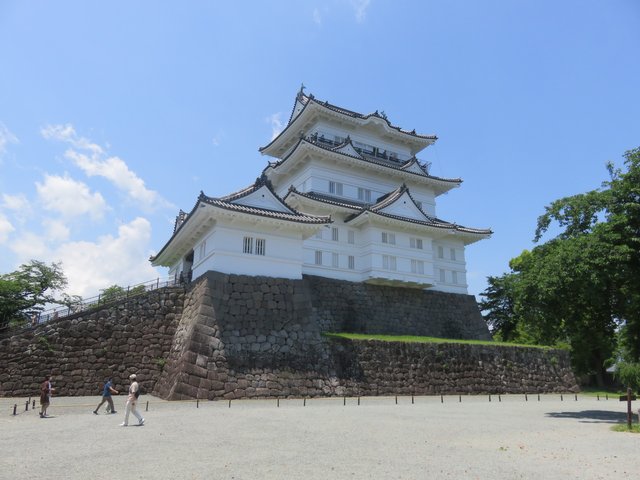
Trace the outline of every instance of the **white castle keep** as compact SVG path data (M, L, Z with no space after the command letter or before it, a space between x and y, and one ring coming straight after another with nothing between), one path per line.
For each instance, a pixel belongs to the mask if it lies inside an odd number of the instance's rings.
M286 128L259 152L273 158L253 185L238 192L219 198L210 197L201 192L191 212L179 211L171 238L151 261L154 266L165 266L177 278L194 279L211 270L224 273L299 279L305 274L350 281L435 290L463 294L467 293L465 249L467 245L489 237L492 230L465 227L436 217L436 197L461 185L462 179L437 177L429 174L429 165L415 156L437 140L436 136L419 134L392 125L384 113L360 114L317 99L302 88L298 93Z

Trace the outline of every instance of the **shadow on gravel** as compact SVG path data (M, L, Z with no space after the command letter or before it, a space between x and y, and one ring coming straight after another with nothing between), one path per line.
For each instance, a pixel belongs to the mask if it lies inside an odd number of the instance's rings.
M545 414L548 416L554 418L572 418L580 421L584 423L611 423L613 424L627 421L626 413L622 412L615 412L599 410L585 410L578 412L552 412Z

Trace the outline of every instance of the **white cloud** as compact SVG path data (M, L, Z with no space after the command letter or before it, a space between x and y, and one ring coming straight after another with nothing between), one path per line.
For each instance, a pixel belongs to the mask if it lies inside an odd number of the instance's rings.
M45 229L45 234L48 241L58 242L65 241L69 238L70 234L70 230L64 221L47 218L43 220L42 224Z
M318 8L314 8L313 13L313 21L319 26L323 25L322 24L322 16L320 11Z
M23 221L32 214L32 205L24 194L13 195L7 194L2 194L2 201L0 205L5 209L14 212L14 219L21 221Z
M4 123L0 122L0 158L6 151L7 145L11 143L18 143L17 137L11 132L7 128Z
M62 141L70 144L74 148L67 150L64 155L89 176L100 176L105 178L120 190L124 192L144 210L151 211L159 207L174 207L157 192L149 189L145 186L145 182L132 171L123 160L117 157L106 157L105 151L98 145L85 138L78 136L72 125L49 125L40 130L44 138Z
M48 249L44 237L31 232L24 232L13 240L9 246L16 256L19 264L25 263L32 259L39 259L39 260L47 258Z
M266 118L266 122L270 124L272 129L272 135L271 140L275 139L282 131L284 128L284 124L282 120L282 113L278 112L273 114Z
M74 128L71 124L66 124L64 125L48 125L42 128L41 133L45 139L62 141L70 144L77 148L84 150L88 150L95 154L99 155L104 154L104 150L98 145L85 138L78 136Z
M9 220L0 212L0 243L5 243L8 238L9 234L15 230L15 229Z
M46 175L43 183L36 182L36 187L42 206L45 210L52 211L59 213L66 218L88 215L93 219L100 219L108 208L107 204L100 193L91 193L89 187L85 184L65 176Z
M366 15L367 10L370 5L370 0L351 0L351 3L355 11L356 21L360 23L364 22Z
M68 293L87 297L97 295L99 291L113 284L117 284L124 287L151 280L158 276L157 270L153 268L148 260L150 252L148 247L151 237L151 223L146 219L139 217L132 221L119 227L117 236L108 235L98 238L95 242L79 241L65 243L55 250L51 256L56 261L61 261L63 269L68 280Z

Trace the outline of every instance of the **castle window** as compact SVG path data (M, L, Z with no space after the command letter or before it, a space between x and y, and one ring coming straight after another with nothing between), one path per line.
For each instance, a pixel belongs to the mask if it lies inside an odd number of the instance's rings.
M322 265L322 251L315 251L315 264L318 265Z
M339 254L337 253L332 253L332 267L334 268L338 268L339 266Z
M450 251L450 256L451 260L456 260L456 252L455 248L451 248Z
M353 255L349 255L348 258L348 268L352 270L356 269L355 268L355 258Z
M358 200L359 200L367 202L371 202L371 190L359 187L358 188Z
M458 282L457 273L456 271L452 271L452 282L453 284L457 284Z
M243 253L250 254L260 255L264 256L266 251L266 240L259 238L255 239L252 237L244 237L243 242ZM255 249L253 248L255 244Z
M343 184L339 182L330 181L329 184L329 193L335 194L339 196L343 196Z
M419 249L423 249L423 241L421 238L417 238L411 237L410 240L410 248Z
M382 237L381 235L382 243L388 244L395 245L395 235L394 233L386 232L382 232Z
M332 227L332 241L339 241L339 228L336 227Z
M204 259L204 258L206 254L206 240L200 244L199 251L199 256L200 260Z
M441 283L445 283L446 282L445 271L446 270L440 269L439 272L439 279Z
M438 258L444 258L444 251L442 246L438 246Z
M397 270L397 260L395 256L385 255L383 255L383 269L390 270L394 271Z
M419 260L412 259L411 262L411 272L417 274L424 274L424 262Z
M253 252L253 237L244 237L243 244L243 253L252 254Z
M348 244L355 244L355 233L353 230L349 230L348 233Z

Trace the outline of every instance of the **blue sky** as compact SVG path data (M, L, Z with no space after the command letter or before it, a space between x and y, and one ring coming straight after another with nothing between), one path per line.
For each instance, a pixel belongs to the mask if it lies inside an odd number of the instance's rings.
M433 175L463 178L462 187L438 198L437 213L441 218L467 226L494 229L493 237L467 248L469 292L478 295L486 286L486 277L507 272L509 260L531 247L537 218L552 200L596 188L606 179L606 161L621 165L623 152L640 145L640 47L640 3L635 0L402 1L363 0L211 2L113 1L109 2L0 0L0 273L10 272L31 258L61 262L69 280L69 293L90 296L112 284L128 285L166 276L166 269L153 269L147 261L169 238L178 209L191 210L201 189L210 196L226 195L252 183L269 160L258 152L286 122L301 82L315 97L363 113L384 110L393 124L440 138L418 157L431 163Z

